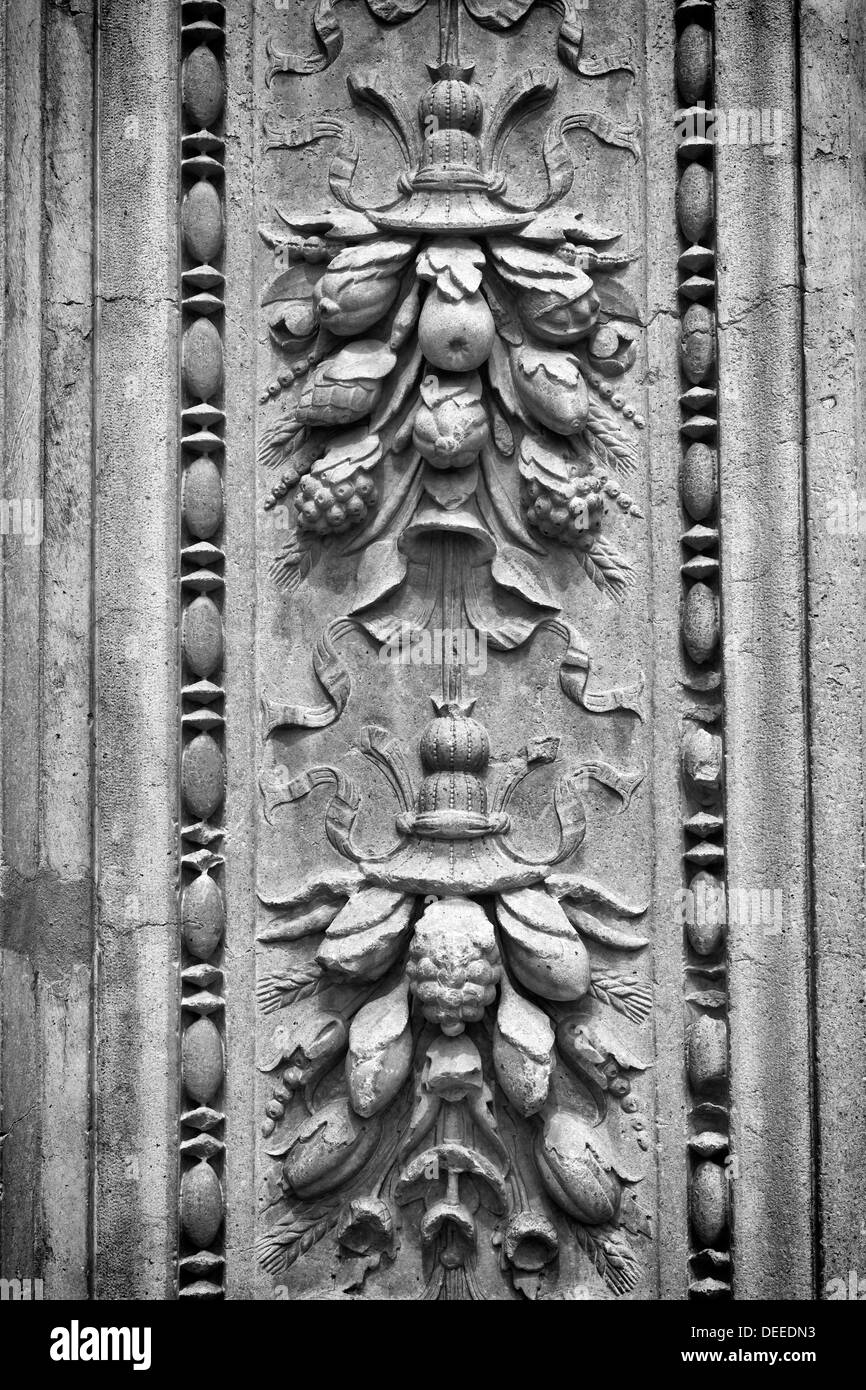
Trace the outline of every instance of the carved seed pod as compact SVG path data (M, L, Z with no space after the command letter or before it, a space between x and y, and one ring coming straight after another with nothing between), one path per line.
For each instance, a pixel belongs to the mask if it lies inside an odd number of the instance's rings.
M713 313L703 305L693 303L685 313L682 323L681 358L683 369L688 380L693 384L699 384L707 379L713 368L715 360L715 321Z
M698 1093L709 1091L721 1085L727 1077L727 1028L724 1020L707 1014L702 1014L693 1019L689 1027L687 1037L689 1079L693 1090Z
M223 651L223 631L220 613L215 603L208 595L199 595L184 611L182 643L184 659L191 670L202 679L209 677L221 663Z
M714 514L717 497L717 464L715 450L699 440L690 445L681 463L680 476L680 486L683 505L693 520L701 521Z
M221 890L210 876L204 872L183 890L181 904L181 920L184 943L191 955L200 960L208 960L221 942L225 926L225 906Z
M728 1182L726 1170L718 1163L707 1161L698 1164L692 1176L690 1195L690 1211L692 1224L698 1240L703 1247L716 1244L726 1227L728 1219Z
M223 513L223 493L219 471L212 459L205 455L193 459L185 471L182 486L182 508L184 521L191 534L198 539L207 539L217 531L222 521Z
M714 954L723 943L726 932L725 895L722 881L713 874L702 870L693 877L689 885L692 908L686 922L686 930L689 943L698 955L705 957Z
M222 753L214 738L208 733L201 733L192 739L184 750L181 763L181 783L183 799L189 811L199 819L208 819L222 803L225 786L225 767Z
M695 22L686 26L679 37L676 53L676 80L683 102L694 104L708 95L712 64L712 43L710 31Z
M218 1029L209 1017L200 1017L184 1031L182 1041L182 1074L184 1087L189 1095L198 1104L207 1105L217 1093L222 1081L224 1068L222 1043Z
M719 616L717 599L712 589L702 582L697 582L689 590L685 598L682 627L684 644L690 657L698 664L705 664L714 653L719 639Z
M223 1197L221 1185L212 1167L205 1161L200 1161L184 1173L181 1182L180 1209L183 1230L193 1244L200 1249L210 1245L219 1230L223 1216Z
M215 54L208 46L201 44L192 51L184 61L182 69L182 100L186 112L193 123L202 128L210 127L222 112L225 98L225 86L221 66Z
M714 215L713 198L713 180L711 172L704 166L696 162L689 163L679 181L676 198L678 220L683 234L689 242L696 244L701 242L712 223Z
M420 750L423 764L432 771L448 771L481 772L487 765L490 751L488 734L483 724L473 718L445 714L430 721L421 737Z
M217 257L222 249L224 233L222 202L214 185L206 179L201 179L188 191L183 200L181 218L184 243L191 257L198 263L209 263Z
M712 804L717 798L721 788L723 771L723 749L721 737L700 726L692 725L684 739L682 757L683 773L689 789L701 804Z
M207 401L221 390L223 382L223 350L219 333L214 323L206 318L198 318L183 335L182 350L182 369L184 385L191 395L201 401Z

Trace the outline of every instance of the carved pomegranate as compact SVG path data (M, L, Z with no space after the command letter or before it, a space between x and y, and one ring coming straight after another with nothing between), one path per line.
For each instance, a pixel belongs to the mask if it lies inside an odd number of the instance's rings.
M458 300L449 299L435 286L426 298L420 317L418 329L419 343L426 359L432 365L454 372L474 371L488 358L495 338L495 326L491 312L481 293L477 291Z
M486 412L479 397L461 387L460 380L428 377L421 386L422 405L415 416L413 442L421 455L436 468L444 469L468 467L489 440L489 426Z

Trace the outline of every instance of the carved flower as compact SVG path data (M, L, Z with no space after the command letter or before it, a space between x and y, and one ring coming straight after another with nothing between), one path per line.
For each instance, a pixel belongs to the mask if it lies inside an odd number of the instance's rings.
M540 1176L549 1194L562 1209L584 1224L594 1225L616 1220L621 1197L621 1184L614 1170L612 1157L607 1154L600 1136L571 1111L557 1110L549 1114L535 1145L535 1158Z
M380 1253L392 1248L394 1237L394 1218L391 1208L383 1201L371 1196L364 1196L350 1200L344 1205L339 1220L336 1234L338 1242L346 1250L359 1256Z
M505 1258L514 1268L529 1272L538 1272L558 1256L559 1241L555 1227L546 1217L536 1211L524 1210L511 1217L505 1229L502 1242L502 1251Z
M419 408L414 420L413 443L421 455L434 466L441 469L464 468L473 462L489 440L489 426L486 412L480 398L480 381L476 378L442 376L428 376L421 385L420 392L424 404Z
M273 1156L285 1155L283 1169L286 1186L295 1196L306 1200L321 1196L347 1183L357 1174L372 1155L379 1141L382 1126L379 1118L367 1119L359 1117L345 1100L338 1098L304 1120L285 1144L268 1151Z

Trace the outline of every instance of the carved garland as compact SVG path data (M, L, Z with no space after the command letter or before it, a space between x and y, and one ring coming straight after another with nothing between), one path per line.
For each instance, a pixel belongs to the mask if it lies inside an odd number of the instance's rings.
M290 404L260 434L259 463L282 474L266 505L291 499L297 526L273 573L289 589L309 576L324 544L359 558L353 606L320 636L313 665L328 701L313 708L264 699L265 760L261 780L265 817L327 785L326 837L347 863L344 872L262 893L260 1011L280 1017L259 1068L277 1076L262 1127L271 1164L263 1196L269 1224L258 1245L262 1264L276 1278L332 1231L343 1252L375 1263L393 1258L404 1206L422 1257L424 1299L478 1299L482 1230L492 1223L502 1271L516 1290L535 1298L566 1234L578 1242L614 1295L636 1288L650 1220L637 1201L649 1142L632 1085L648 1067L622 1039L617 1014L640 1026L652 1005L645 969L634 969L649 941L615 920L646 914L569 865L587 834L582 792L590 776L628 802L644 776L596 761L566 770L553 793L561 839L544 859L530 859L512 833L509 803L533 768L557 759L559 739L538 739L492 776L489 740L454 653L442 656L442 693L420 738L421 781L387 729L363 728L358 748L385 778L395 798L394 844L366 850L357 838L360 789L338 766L311 766L286 785L280 738L286 727L322 727L339 718L351 693L350 673L335 644L352 624L381 644L433 626L474 628L501 650L514 651L546 626L565 640L560 679L565 692L595 714L640 710L641 680L613 692L588 691L589 659L538 559L561 546L591 580L583 592L621 600L633 570L608 533L642 514L620 483L640 462L628 430L643 424L612 383L635 363L638 310L615 272L629 262L616 231L563 204L575 175L565 133L578 127L637 156L636 127L587 110L552 125L543 146L549 191L532 207L509 199L501 152L519 118L551 102L559 79L545 67L518 76L487 113L460 53L461 8L480 24L506 31L529 12L535 0L440 0L440 52L417 115L365 75L349 74L351 97L385 122L405 156L395 198L381 208L361 205L351 185L360 154L355 126L328 117L265 124L268 149L337 140L329 178L337 212L275 210L283 226L260 229L285 267L263 294L272 345L284 363L264 402L291 391ZM322 52L308 57L269 50L270 74L319 71L336 57L343 38L330 0L318 0L313 24ZM585 77L632 66L624 52L584 61L578 6L560 0L559 58ZM367 0L375 17L392 24L412 18L424 0Z
M686 711L682 746L684 791L685 947L689 1105L689 1206L692 1237L690 1295L695 1298L725 1298L731 1296L728 1055L725 931L723 765L717 456L717 369L715 349L714 144L707 127L713 95L713 7L709 0L680 0L677 11L676 82L684 108L677 115L681 171L677 192L677 211L682 240L679 294L688 304L682 316L681 364L685 388L681 396L683 449L680 472L684 533L682 636L685 662L683 683L693 699Z
M180 1298L212 1299L224 1297L223 1217L224 1115L221 1110L224 1073L222 971L225 906L221 878L225 774L222 670L223 660L223 494L220 470L224 461L223 414L223 154L225 7L214 0L185 0L181 5L181 277L182 326L180 447L181 519L181 871L181 1080L178 1290Z

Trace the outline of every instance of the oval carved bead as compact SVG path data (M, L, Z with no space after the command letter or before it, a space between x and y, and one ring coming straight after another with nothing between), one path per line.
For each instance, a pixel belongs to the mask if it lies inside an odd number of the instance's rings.
M181 922L184 942L191 955L200 960L207 960L214 952L221 942L225 926L225 907L221 890L211 877L204 872L183 890L181 905Z
M206 401L219 392L223 382L223 351L219 333L213 322L205 318L198 318L183 335L182 364L184 384L189 392L199 400Z
M723 751L721 738L702 727L693 725L686 735L683 745L683 771L689 788L698 801L704 804L711 804L718 796L722 784Z
M207 1105L215 1095L221 1085L224 1069L222 1043L218 1029L210 1018L204 1017L198 1019L184 1031L182 1041L182 1073L184 1086L190 1097L200 1105Z
M690 1196L690 1209L693 1228L700 1244L704 1246L713 1246L726 1228L728 1217L728 1181L726 1169L718 1163L706 1161L697 1165L692 1177Z
M184 61L182 71L182 93L183 105L191 120L199 127L209 127L222 112L225 96L225 88L221 66L214 52L202 43L192 51Z
M714 314L703 305L692 304L684 315L682 325L681 358L683 369L689 381L693 384L698 384L706 380L713 368L715 357Z
M680 478L681 497L685 508L693 520L701 521L712 515L715 510L717 494L717 467L715 451L703 442L697 440L688 448L681 463Z
M712 955L721 945L726 935L726 912L724 887L720 879L703 869L693 877L689 885L690 896L686 925L687 936L690 944L697 954L703 956Z
M704 1014L694 1019L688 1030L688 1067L690 1083L696 1092L705 1092L721 1084L727 1077L727 1028L724 1020Z
M224 797L225 767L222 752L213 737L208 733L201 733L192 739L184 750L181 765L181 782L183 799L190 812L198 818L207 819L218 809Z
M711 36L709 31L698 24L694 23L686 26L679 38L676 55L676 73L677 83L683 102L694 104L707 94L712 65Z
M223 244L223 216L221 199L214 185L205 178L195 184L184 197L182 207L182 229L185 246L193 259L200 263L209 263L218 256Z
M683 618L683 640L689 656L698 664L704 664L710 659L717 645L719 636L718 604L715 593L705 583L697 582L690 589L685 598Z
M184 1231L192 1243L200 1249L210 1245L219 1230L222 1220L223 1199L221 1186L214 1170L207 1162L201 1161L184 1173L181 1183L180 1208L181 1220Z
M200 595L186 609L183 620L183 651L185 660L190 669L201 678L207 678L214 672L221 662L223 650L223 633L221 617L216 605L208 595Z
M184 521L191 534L198 539L206 539L212 536L220 526L223 515L223 494L219 469L210 457L202 456L192 460L184 474L182 488L182 505Z
M677 215L683 235L692 243L700 243L712 224L714 214L713 197L713 181L710 170L694 161L687 166L678 183L676 199Z

